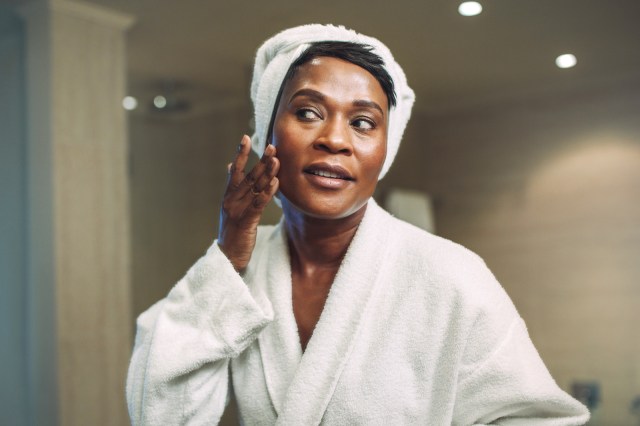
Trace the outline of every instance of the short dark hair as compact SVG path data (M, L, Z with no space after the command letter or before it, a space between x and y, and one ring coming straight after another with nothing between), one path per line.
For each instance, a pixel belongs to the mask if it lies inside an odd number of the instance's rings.
M363 68L376 78L387 97L389 108L396 106L396 97L393 80L385 68L383 59L373 51L373 47L363 44L351 42L337 41L322 41L312 43L290 66L281 84L276 99L270 122L267 138L268 142L271 139L275 117L281 98L286 83L292 79L299 68L303 65L318 57L331 57L341 59Z
M364 69L374 76L380 84L388 99L389 108L396 105L396 98L393 81L391 77L384 67L384 61L380 56L373 52L373 47L359 43L336 41L323 41L313 43L293 62L283 80L280 90L290 80L291 80L299 68L303 65L318 57L331 57L341 59L354 64Z

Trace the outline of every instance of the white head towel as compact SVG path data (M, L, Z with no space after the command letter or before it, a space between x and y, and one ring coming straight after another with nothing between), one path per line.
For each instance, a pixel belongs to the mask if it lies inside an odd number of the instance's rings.
M279 89L290 66L313 42L326 41L342 41L364 44L372 47L374 52L383 59L385 68L393 80L397 101L396 106L391 108L389 116L387 147L387 155L379 179L387 173L395 157L415 99L414 93L407 83L403 70L395 61L389 49L377 39L363 35L342 26L311 24L288 29L277 34L265 42L257 51L251 87L251 96L254 106L256 132L252 138L252 148L260 157L265 149L268 130Z

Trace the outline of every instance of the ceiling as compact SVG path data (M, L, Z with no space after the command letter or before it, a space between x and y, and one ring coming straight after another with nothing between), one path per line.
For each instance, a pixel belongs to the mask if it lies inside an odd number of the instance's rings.
M457 12L458 0L325 0L316 2L281 0L260 1L174 0L90 0L90 2L135 16L137 22L128 33L128 55L130 90L134 92L156 86L160 81L173 80L201 95L225 99L247 99L251 62L259 44L274 33L292 26L312 22L341 24L384 41L405 70L410 84L417 93L416 108L428 112L438 112L548 94L568 94L593 88L640 86L640 0L481 0L485 10L477 17L462 17ZM575 68L562 70L555 67L555 57L568 51L578 56L578 64Z

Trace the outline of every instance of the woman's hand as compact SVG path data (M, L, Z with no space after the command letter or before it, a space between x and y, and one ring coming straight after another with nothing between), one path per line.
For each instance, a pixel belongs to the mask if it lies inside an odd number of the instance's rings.
M279 182L276 176L279 168L279 160L275 157L276 149L270 143L266 148L262 157L249 173L244 172L251 148L251 140L246 134L241 140L236 157L233 162L228 165L228 178L221 209L218 242L219 247L232 263L237 272L241 272L247 267L255 245L257 233L257 227L265 207L277 191Z

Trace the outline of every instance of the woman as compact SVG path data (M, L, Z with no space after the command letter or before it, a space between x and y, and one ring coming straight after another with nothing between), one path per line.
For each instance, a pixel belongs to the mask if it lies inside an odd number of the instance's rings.
M479 257L457 245L426 233L386 214L371 198L378 181L391 166L412 107L413 94L390 52L379 41L340 27L312 25L286 30L266 42L258 51L252 86L257 128L252 143L263 155L255 167L244 173L252 141L245 135L230 166L217 240L168 295L138 318L138 331L127 384L130 415L135 425L217 424L233 388L243 425L379 424L384 425L432 424L581 425L589 419L587 410L557 387L538 355L514 306ZM278 226L257 226L264 206L275 195L281 204L284 217Z

